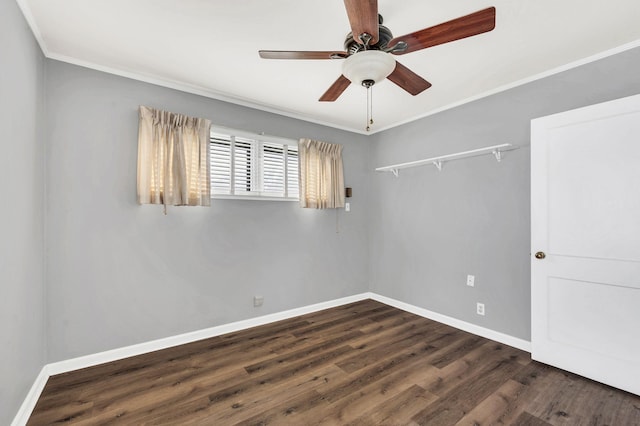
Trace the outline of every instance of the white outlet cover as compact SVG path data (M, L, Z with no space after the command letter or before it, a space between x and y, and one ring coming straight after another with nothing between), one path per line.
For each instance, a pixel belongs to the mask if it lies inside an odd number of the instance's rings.
M482 303L477 303L477 314L483 316L485 315L485 305Z
M475 276L473 275L467 275L467 286L474 287L475 283Z
M350 212L350 203L348 202L346 203L345 204L345 210L346 212Z

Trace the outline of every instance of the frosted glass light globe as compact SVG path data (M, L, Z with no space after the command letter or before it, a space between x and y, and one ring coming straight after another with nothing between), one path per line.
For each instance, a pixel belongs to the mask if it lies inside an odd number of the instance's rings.
M367 80L371 80L377 83L383 80L392 73L396 66L396 62L392 55L382 51L372 50L358 52L352 55L345 60L343 64L343 75L353 83L361 84Z

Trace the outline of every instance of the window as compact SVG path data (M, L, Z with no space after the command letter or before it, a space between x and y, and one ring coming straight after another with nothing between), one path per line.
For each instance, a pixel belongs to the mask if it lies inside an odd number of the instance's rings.
M298 181L298 149L296 141L265 136L244 134L233 130L212 128L210 139L210 168L211 190L212 197L226 198L230 197L251 199L260 198L298 200L299 196Z

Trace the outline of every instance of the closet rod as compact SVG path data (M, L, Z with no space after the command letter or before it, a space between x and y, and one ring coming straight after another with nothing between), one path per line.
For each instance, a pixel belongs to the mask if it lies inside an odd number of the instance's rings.
M402 163L376 168L375 171L387 171L393 173L397 178L399 169L415 167L430 164L434 165L441 172L443 162L453 160L470 157L489 154L493 154L498 162L502 159L502 152L516 149L519 147L506 143L503 144L485 147L472 150L449 154L415 161Z

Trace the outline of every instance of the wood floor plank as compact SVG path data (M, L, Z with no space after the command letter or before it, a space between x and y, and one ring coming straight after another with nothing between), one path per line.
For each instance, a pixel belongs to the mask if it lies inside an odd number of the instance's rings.
M239 397L234 399L232 406L238 408L232 412L228 410L217 410L205 419L210 420L212 424L227 424L240 422L259 415L266 410L275 409L283 403L282 398L273 398L273 394L285 395L289 399L308 392L311 390L318 393L326 384L335 380L344 373L334 365L328 365L324 368L300 377L300 379L295 381L289 381L274 385L271 389L272 393L267 394L263 392L248 393ZM300 417L302 412L316 408L323 412L329 409L326 402L323 397L317 404L297 408L296 417Z
M406 348L389 357L382 359L377 363L365 368L359 370L358 374L350 376L349 382L336 385L325 392L325 397L330 403L334 403L340 399L357 392L363 387L381 380L386 376L400 370L405 366L426 353L432 350L430 346L423 343L418 343L416 345Z
M122 399L128 400L143 397L156 389L172 388L175 392L182 387L175 387L182 384L198 383L203 387L211 383L227 383L231 381L243 381L246 374L238 369L237 362L251 360L251 354L245 355L241 352L231 356L220 356L213 359L207 359L197 360L197 356L187 362L175 363L167 363L154 369L144 371L144 375L140 377L141 371L129 374L131 381L127 384L127 375L109 376L104 378L99 389L95 389L93 394L85 392L82 396L86 398L95 398L101 400L109 400L113 402ZM259 352L254 357L259 358L263 355ZM127 391L122 390L125 383ZM226 355L222 351L220 355Z
M379 380L368 384L330 404L330 409L306 413L319 424L344 424L352 421L410 387L414 380L426 376L433 376L437 375L437 369L430 365L422 358L418 358L415 363L411 363ZM333 384L318 390L323 395L331 394L335 388L336 383L347 384L352 380L351 375L340 378Z
M184 400L177 401L178 409L172 409L166 418L178 420L195 412L206 413L214 408L222 408L229 401L250 393L267 392L276 384L289 379L295 378L315 368L329 364L336 356L353 351L349 346L341 346L334 349L289 365L280 370L249 378L220 389L215 389L204 394L200 393L191 398Z
M48 381L29 420L28 425L139 425L284 424L307 425L381 424L478 425L640 425L640 396L633 395L533 361L527 353L397 309L370 299L273 323L51 377Z
M552 426L551 424L544 421L534 416L527 412L523 412L514 422L513 424L519 426Z
M397 330L395 334L383 340L376 339L376 343L362 344L356 347L359 351L350 358L337 364L341 368L347 373L351 373L372 364L377 360L387 358L397 353L401 350L408 347L415 346L417 342L423 344L428 344L428 349L436 349L433 343L439 340L443 340L444 336L436 334L430 333L428 329L423 327L413 327Z
M449 347L447 351L443 351L438 357L432 359L432 364L438 368L443 368L467 354L471 351L479 347L487 341L479 336L467 335L460 338L458 338L456 342Z
M246 353L249 357L256 359L259 350L269 350L273 344L283 344L282 340L287 339L294 344L298 344L302 341L290 335L274 334L282 332L282 328L289 330L308 324L305 322L296 322L289 325L283 324L269 325L269 331L265 330L266 335L254 335L256 331L247 330L247 338L238 338L237 335L211 338L164 350L103 364L74 372L74 374L67 373L53 376L46 385L54 392L59 388L69 389L74 386L85 387L86 383L99 379L123 377L125 381L132 381L141 378L148 378L160 374L166 374L166 370L172 365L180 367L186 362L197 363L204 368L206 362L215 362L218 369L229 362L228 354L232 354L235 359L242 353ZM214 360L206 355L214 352L218 355Z
M246 371L250 374L260 373L286 364L292 362L303 359L321 351L334 347L343 345L355 338L360 337L363 333L358 330L338 334L335 338L328 339L316 345L307 346L295 351L269 358L260 362L250 364L244 367Z
M404 329L414 327L418 324L424 325L425 319L409 313L400 313L402 314L391 317L387 317L378 321L374 320L369 324L361 326L359 330L363 332L363 336L361 338L353 340L352 346L356 347L362 344L365 344L377 339L383 341L390 336L392 336Z
M449 364L440 370L439 378L429 383L416 383L429 391L437 395L442 397L448 394L454 389L464 387L465 383L474 381L480 375L491 369L498 367L506 361L512 361L517 363L518 355L516 349L490 341L486 341L483 345L469 352L458 360Z
M585 424L590 425L640 425L640 397L583 378L574 374L550 367L544 389L526 408L529 413L553 425Z
M548 366L539 363L531 362L517 373L505 384L514 388L499 389L499 392L505 392L505 395L497 395L499 400L495 402L496 395L492 395L472 410L473 415L479 418L489 418L493 419L491 424L502 424L507 425L516 424L517 420L529 405L531 401L538 397L541 392L546 392L545 389L548 379L547 374L549 370ZM500 404L504 402L502 408L496 409L494 404Z
M360 417L349 423L349 425L359 426L393 424L407 424L414 415L437 400L437 396L416 385L413 385L404 391L388 399L384 402L368 412L366 412Z
M276 425L281 424L302 425L307 424L306 420L299 418L295 415L300 411L304 412L307 408L315 406L319 404L325 404L321 395L313 390L286 401L279 406L272 408L243 421L236 423L239 426L267 425L270 424Z
M375 316L384 313L393 311L393 307L371 300L366 300L349 304L304 315L296 318L298 320L303 320L309 322L311 327L315 324L321 324L341 319L344 323L353 318L361 318L364 316Z
M413 417L414 421L421 425L438 424L452 425L456 423L477 405L492 393L497 391L500 386L523 367L513 359L501 359L496 362L491 363L478 374L474 375L473 379L466 381L443 395L437 395L441 398L435 403L428 406Z
M456 426L494 425L511 424L502 422L503 413L508 412L509 407L513 405L523 391L525 386L522 384L512 380L508 380L494 392L476 406L456 423Z
M346 331L354 329L374 321L369 317L380 310L387 310L387 308L377 308L366 312L359 313L357 317L354 317L347 321L343 318L339 317L331 321L317 323L313 323L310 325L292 333L295 337L300 338L310 334L316 334L328 331L334 329Z

